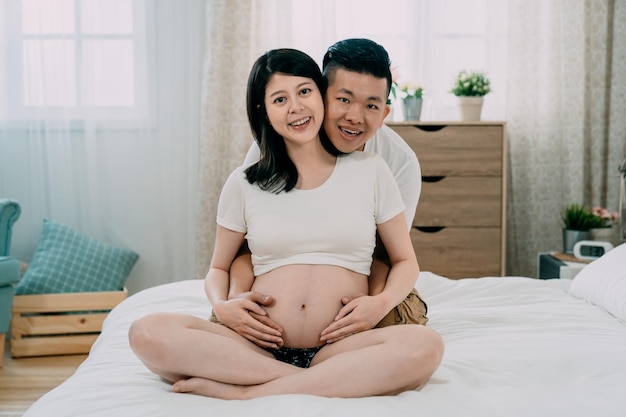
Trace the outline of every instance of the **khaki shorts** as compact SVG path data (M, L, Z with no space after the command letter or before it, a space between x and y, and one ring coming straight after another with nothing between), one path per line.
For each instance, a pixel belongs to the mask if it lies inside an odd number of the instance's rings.
M407 296L404 301L390 311L374 328L380 328L392 325L401 324L419 324L424 325L428 322L427 313L427 305L420 297L416 289L413 289Z
M211 322L219 324L223 324L217 317L213 308L212 311L210 319Z

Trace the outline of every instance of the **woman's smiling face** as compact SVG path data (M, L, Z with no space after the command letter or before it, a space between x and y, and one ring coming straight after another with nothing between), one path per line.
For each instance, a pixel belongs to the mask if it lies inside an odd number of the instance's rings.
M309 78L278 73L270 78L265 91L265 105L268 119L274 130L288 142L303 144L317 138L324 119L324 106L321 93L313 80Z

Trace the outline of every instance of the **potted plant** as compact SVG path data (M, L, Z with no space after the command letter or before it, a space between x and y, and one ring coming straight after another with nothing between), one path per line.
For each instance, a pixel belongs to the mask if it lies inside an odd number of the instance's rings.
M562 214L562 218L565 229L586 232L595 227L599 227L601 224L600 218L594 214L591 210L579 204L572 204L565 207Z
M458 74L450 91L453 94L457 97L461 120L470 121L475 121L480 120L481 113L485 95L491 91L490 81L485 72L461 70Z
M414 83L404 83L399 86L403 103L403 116L405 120L418 121L420 120L423 94L423 88L420 84Z
M573 253L573 248L575 243L581 240L585 240L589 239L590 229L598 226L599 222L598 217L593 214L591 210L579 204L573 204L566 206L561 215L563 223L563 248L564 253L571 254Z

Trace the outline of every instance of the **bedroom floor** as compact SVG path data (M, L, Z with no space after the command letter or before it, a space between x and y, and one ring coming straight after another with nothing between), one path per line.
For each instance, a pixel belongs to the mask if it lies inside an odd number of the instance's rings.
M10 355L10 347L7 340L3 362L3 366L0 370L0 417L19 417L41 396L58 385L74 373L75 369L83 362L87 355L74 355L41 357L13 359Z

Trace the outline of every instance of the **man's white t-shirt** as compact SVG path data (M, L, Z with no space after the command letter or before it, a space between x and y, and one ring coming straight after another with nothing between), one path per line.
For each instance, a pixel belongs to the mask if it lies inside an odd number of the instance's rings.
M398 134L386 125L383 125L370 140L366 142L364 150L370 152L380 155L389 167L394 177L400 191L405 207L405 216L408 228L411 229L421 191L421 170L419 162L414 152ZM261 155L258 146L255 141L250 148L244 161L244 166L248 166L257 161Z

